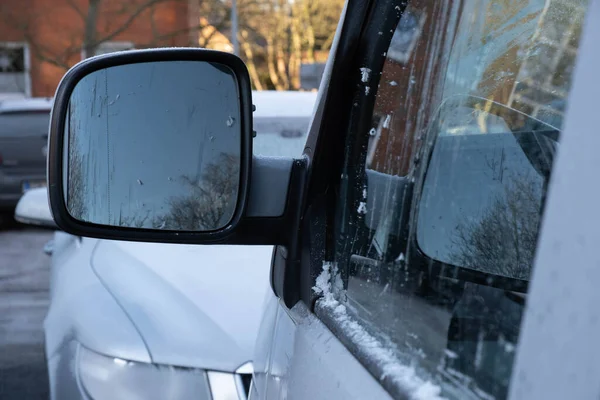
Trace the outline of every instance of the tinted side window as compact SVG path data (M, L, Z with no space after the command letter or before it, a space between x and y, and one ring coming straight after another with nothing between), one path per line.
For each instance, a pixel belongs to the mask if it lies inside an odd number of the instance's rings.
M42 112L20 112L0 114L0 137L15 137L15 138L31 136L40 136L47 135L49 122L49 111L44 111Z
M332 312L357 321L362 330L357 346L372 349L373 362L367 364L381 380L405 386L405 393L414 394L421 388L448 398L506 398L512 367L554 156L560 141L560 131L578 46L578 40L587 2L577 0L508 2L500 0L471 0L442 2L410 1L396 28L377 87L368 145L360 156L361 168L356 168L357 159L347 160L339 203L335 263L325 271L333 277ZM389 367L394 364L414 367L412 384L399 374L407 369ZM389 368L377 369L378 362L386 363Z

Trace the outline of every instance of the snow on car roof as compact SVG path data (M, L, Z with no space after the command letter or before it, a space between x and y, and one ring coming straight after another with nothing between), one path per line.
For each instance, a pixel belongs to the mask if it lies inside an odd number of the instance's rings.
M253 104L257 107L253 117L308 117L312 116L318 93L316 92L282 91L252 91Z
M40 97L38 98L22 98L20 99L16 98L10 99L0 100L0 113L20 111L43 111L45 110L50 111L52 107L53 101L51 98L44 98Z

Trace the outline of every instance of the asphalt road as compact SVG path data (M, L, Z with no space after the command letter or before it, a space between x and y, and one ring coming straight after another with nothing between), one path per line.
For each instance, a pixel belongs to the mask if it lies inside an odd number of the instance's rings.
M48 382L44 356L42 324L48 305L49 257L42 252L43 247L52 236L52 232L48 230L33 229L6 222L0 224L0 400L48 399Z

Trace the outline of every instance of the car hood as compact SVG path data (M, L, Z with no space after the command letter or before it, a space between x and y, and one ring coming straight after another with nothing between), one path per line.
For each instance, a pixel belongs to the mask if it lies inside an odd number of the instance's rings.
M234 372L241 365L251 360L262 313L263 300L269 285L269 275L272 252L272 246L221 246L157 244L101 240L97 245L92 258L92 267L98 277L120 305L140 334L154 363Z

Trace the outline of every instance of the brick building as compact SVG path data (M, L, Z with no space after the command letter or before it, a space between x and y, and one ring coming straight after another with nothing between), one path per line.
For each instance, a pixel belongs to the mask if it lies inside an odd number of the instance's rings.
M194 6L197 2L180 0L0 0L0 98L11 95L38 96L52 96L61 78L68 68L86 56L84 41L87 29L96 39L88 42L96 43L94 54L126 49L165 46L187 46L198 42L198 16ZM85 23L93 19L94 9L97 12L96 24Z

